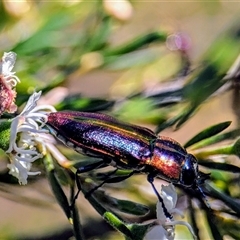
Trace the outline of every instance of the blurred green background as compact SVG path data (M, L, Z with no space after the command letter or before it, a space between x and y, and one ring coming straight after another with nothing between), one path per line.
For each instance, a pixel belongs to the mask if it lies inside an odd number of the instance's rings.
M218 76L225 74L239 54L239 20L240 6L238 2L222 1L193 1L189 2L173 1L169 2L157 1L152 2L136 1L127 2L123 1L0 1L0 52L15 51L18 56L14 70L22 82L17 87L18 96L17 101L19 106L25 102L29 95L35 90L42 90L46 95L41 102L55 105L59 109L74 108L82 110L108 110L120 118L152 128L157 125L178 114L185 107L185 103L179 106L171 106L170 110L163 108L160 113L149 98L137 99L128 97L144 92L145 96L161 92L163 89L182 88L185 68L190 72L203 67L205 62L218 62L219 66ZM1 193L0 216L0 239L67 239L71 232L68 221L55 201L46 180L43 178L26 186L10 186L0 182ZM238 127L239 117L238 94L232 90L222 92L205 102L193 117L177 131L167 128L161 133L184 143L201 130L211 125L225 121L233 120L230 129ZM97 215L82 195L79 200L82 221L86 228L93 225L107 233L110 228L102 228L101 217ZM179 34L186 46L174 51L169 38L173 34ZM148 183L139 186L141 176L137 176L132 184L142 188L142 194L146 194L154 203L155 197L148 189ZM191 102L202 94L189 88L183 94ZM222 85L215 82L216 89L212 89L197 102L196 107ZM104 233L85 230L92 239ZM62 102L64 98L73 94L81 94L73 96L74 101ZM217 56L222 50L227 52L220 60ZM210 237L204 227L200 235ZM6 169L6 162L1 162L2 169ZM48 237L57 233L61 234L57 237ZM121 238L119 234L111 239ZM186 238L192 238L187 232ZM180 229L180 236L185 233ZM211 80L206 78L204 84ZM202 88L201 84L194 87ZM107 239L107 235L100 238ZM129 195L120 197L129 198ZM55 88L55 92L49 91Z

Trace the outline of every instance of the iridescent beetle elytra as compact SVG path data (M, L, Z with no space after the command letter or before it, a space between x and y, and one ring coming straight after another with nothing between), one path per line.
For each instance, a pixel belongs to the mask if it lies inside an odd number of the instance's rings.
M171 216L167 211L153 183L155 177L158 177L174 184L179 184L187 188L192 188L197 190L205 197L199 185L209 176L199 172L196 158L190 154L176 141L168 137L158 136L152 131L146 128L125 123L105 114L97 113L92 113L72 111L65 111L60 112L50 113L46 124L52 134L66 145L78 152L85 155L101 159L99 162L88 165L77 170L77 174L109 165L113 165L118 169L126 169L133 170L129 176L139 172L148 174L148 179L159 199L162 203L164 211L167 217L171 218Z

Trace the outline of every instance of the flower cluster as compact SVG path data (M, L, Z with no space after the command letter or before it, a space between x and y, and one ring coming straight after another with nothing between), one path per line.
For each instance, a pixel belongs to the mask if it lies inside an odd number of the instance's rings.
M26 184L28 175L35 175L41 172L30 172L31 166L34 161L41 158L46 154L46 150L47 142L52 140L47 134L45 134L49 132L43 128L44 124L47 120L47 112L56 111L53 107L49 105L37 107L37 102L41 96L41 92L38 93L34 93L29 99L27 104L21 113L16 117L12 120L11 127L10 141L9 148L5 153L8 153L10 158L11 164L8 164L8 168L10 169L10 174L18 178L20 184ZM42 153L39 152L39 149L42 149Z
M16 54L14 52L10 52L8 53L4 53L4 54L0 63L0 116L5 112L14 113L17 109L17 107L14 102L15 101L16 93L14 89L18 82L20 82L19 77L15 76L15 72L11 72L14 66L16 58Z
M41 96L41 92L33 94L29 99L25 107L21 113L11 120L9 147L6 152L10 160L10 164L7 165L10 170L9 173L17 178L18 178L19 184L27 184L27 179L29 175L35 175L40 173L39 171L35 172L31 171L32 162L43 157L46 153L46 148L50 147L52 152L58 149L52 147L51 143L54 139L48 134L48 131L43 128L47 119L47 113L50 112L56 111L55 108L50 105L45 105L37 106L37 102ZM12 70L14 66L16 58L16 54L12 52L4 53L0 65L1 76L0 74L0 115L6 112L15 112L17 108L14 102L16 95L14 88L19 81L19 79Z

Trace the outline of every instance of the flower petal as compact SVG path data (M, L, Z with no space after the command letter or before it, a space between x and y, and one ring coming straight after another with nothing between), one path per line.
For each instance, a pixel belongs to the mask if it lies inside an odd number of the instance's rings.
M177 201L177 194L174 186L172 185L174 184L170 184L166 186L162 185L161 195L163 199L165 206L167 209L167 210L171 212L172 209L175 208Z
M13 52L9 52L7 53L5 52L2 58L2 66L1 73L5 76L9 75L13 75L15 73L10 71L13 69L16 59L17 54Z
M160 223L164 224L165 223L167 219L166 220L166 216L163 210L162 203L158 201L156 207L156 213L157 219Z
M41 92L42 93L40 90L39 92L35 92L30 96L28 101L26 105L20 115L26 115L30 113L37 105L37 102L41 96Z
M147 233L144 238L144 240L155 240L159 239L160 240L171 240L174 238L168 238L167 232L161 225L157 225L157 226L152 227Z

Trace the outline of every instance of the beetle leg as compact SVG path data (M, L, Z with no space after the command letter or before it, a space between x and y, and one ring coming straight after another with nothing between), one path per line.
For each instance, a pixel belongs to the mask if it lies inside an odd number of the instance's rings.
M170 219L171 221L173 218L173 217L168 211L164 203L162 198L158 192L154 184L153 185L155 175L154 175L150 173L149 175L148 173L147 179L148 181L151 185L154 191L158 198L159 202L161 202L164 214L165 214L166 218Z
M116 173L118 169L116 168L115 170L111 172L107 175L105 180L100 183L100 184L93 188L85 194L85 198L88 198L92 193L105 184L110 177L111 176Z
M87 165L83 167L78 168L76 172L76 183L78 188L78 192L76 194L74 198L74 202L76 200L81 190L81 183L78 177L78 173L79 174L90 171L96 169L106 167L107 165L104 161L104 160L91 164Z
M107 183L117 183L125 180L129 178L133 175L139 172L137 171L133 171L128 174L124 176L111 177L110 179L110 177L105 180L104 182Z
M110 177L117 172L118 168L117 168L109 174L107 176L105 180L101 183L92 189L87 193L86 192L85 196L87 199L89 195L90 195L95 191L106 183L117 183L122 181L130 177L137 172L135 171L133 171L128 174L129 175L114 177Z
M108 164L104 161L106 160L102 160L98 162L97 162L81 167L77 169L76 174L76 175L87 172L91 171L95 169L102 168L108 166Z
M77 185L78 190L73 199L72 202L71 206L74 206L75 202L78 197L79 193L80 193L82 188L81 185L80 178L79 180L78 174L79 174L90 171L94 169L106 167L107 165L105 161L103 160L101 160L101 161L93 163L94 164L90 164L83 167L78 168L75 174L76 185Z

